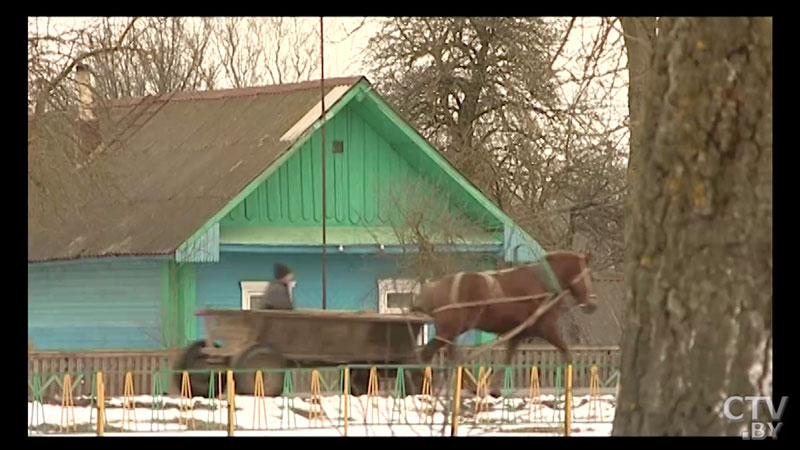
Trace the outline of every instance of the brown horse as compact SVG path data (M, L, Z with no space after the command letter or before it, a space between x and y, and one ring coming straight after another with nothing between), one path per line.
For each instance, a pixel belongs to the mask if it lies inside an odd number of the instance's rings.
M559 286L548 283L542 265L534 264L501 270L472 273L459 273L424 283L411 309L433 316L436 337L427 344L422 352L422 359L429 362L441 347L453 343L456 337L467 330L474 329L500 334L506 333L521 325L560 290L565 290L573 300L571 305L564 298L556 306L542 314L534 324L524 329L507 342L506 364L510 363L511 358L519 343L526 339L537 337L543 338L561 351L566 361L571 361L571 355L556 326L556 322L565 310L572 306L581 306L584 312L592 313L596 308L595 298L588 266L589 255L577 253L560 252L547 254L546 259Z

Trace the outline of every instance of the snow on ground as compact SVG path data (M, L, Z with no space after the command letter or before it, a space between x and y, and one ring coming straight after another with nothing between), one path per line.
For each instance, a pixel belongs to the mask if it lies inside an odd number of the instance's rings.
M193 401L192 410L182 409L180 398L163 397L164 408L154 409L152 396L135 396L136 410L122 410L122 398L110 398L106 410L106 435L145 436L155 435L202 436L226 435L228 411L226 403L197 397ZM343 396L321 396L321 403L312 405L307 397L284 398L278 397L257 399L252 396L236 396L235 435L304 436L343 436ZM527 398L499 398L487 397L477 421L475 417L476 401L474 395L463 395L458 434L464 436L557 436L563 434L563 395L554 410L554 395L541 395L541 405L534 409ZM397 400L391 397L371 398L350 396L348 436L438 436L450 434L449 417L445 417L445 405L438 401L433 417L425 413L427 399L421 396L410 396ZM29 434L94 435L94 425L90 428L89 423L97 424L96 410L89 407L88 399L75 399L74 418L75 430L62 431L59 424L66 423L69 410L57 405L28 402L28 420L33 429ZM588 436L609 436L616 403L612 395L603 395L591 403L589 396L575 397L573 404L573 435ZM321 411L322 415L317 420L313 413ZM123 430L123 413L127 420Z

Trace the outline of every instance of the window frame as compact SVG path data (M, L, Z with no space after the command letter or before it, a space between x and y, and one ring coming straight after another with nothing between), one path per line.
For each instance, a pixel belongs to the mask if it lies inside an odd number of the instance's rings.
M254 295L259 295L264 293L272 281L260 281L252 280L244 281L245 280L239 282L241 293L241 310L251 310L251 297ZM293 290L296 284L296 280L289 283L289 293L290 301L293 301Z
M412 293L416 297L420 292L421 286L418 280L408 279L378 279L378 314L407 314L400 308L392 308L388 307L388 295L393 293L402 294ZM428 342L429 328L427 324L422 327L422 332L419 337L417 345L424 345Z

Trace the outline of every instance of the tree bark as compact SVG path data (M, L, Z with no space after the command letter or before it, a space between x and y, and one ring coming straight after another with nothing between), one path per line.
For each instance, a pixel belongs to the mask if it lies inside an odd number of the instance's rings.
M722 416L723 401L730 395L771 395L772 215L772 20L761 18L680 18L659 20L653 62L643 94L642 121L636 152L641 181L632 192L630 243L626 272L629 287L620 390L613 435L737 435L749 424L730 422Z
M635 191L639 181L639 161L645 106L645 90L648 84L648 75L652 62L656 33L656 17L624 17L620 19L623 30L627 55L627 63L629 75L628 89L630 144L627 173L627 189L625 223L623 240L627 254L626 258L630 258L630 238L634 205L631 193Z
M620 19L624 35L627 54L627 62L629 74L629 83L628 90L630 117L629 117L631 156L638 150L641 144L640 138L644 108L644 90L647 85L647 78L652 60L656 34L656 17L625 17ZM638 177L638 168L633 159L629 159L628 174L629 182L635 182Z

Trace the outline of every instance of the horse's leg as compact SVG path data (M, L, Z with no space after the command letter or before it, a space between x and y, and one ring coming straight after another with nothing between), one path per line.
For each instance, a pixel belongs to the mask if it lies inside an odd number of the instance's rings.
M572 362L572 355L566 343L564 342L556 325L556 321L547 321L542 323L540 327L536 330L536 334L554 346L561 351L564 361L567 365Z
M429 341L424 347L422 351L421 358L424 363L430 362L433 357L445 343L435 338Z
M526 337L524 331L510 339L506 344L506 354L504 360L504 364L507 366L511 365L518 346ZM491 375L491 388L489 394L495 397L499 397L502 395L501 388L501 384L503 381L505 376L504 371L497 371Z
M512 362L517 348L525 336L524 337L525 331L515 336L507 342L506 347L506 352L504 364L509 366Z

